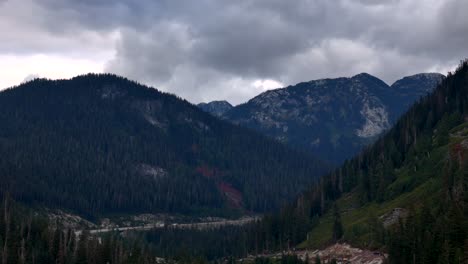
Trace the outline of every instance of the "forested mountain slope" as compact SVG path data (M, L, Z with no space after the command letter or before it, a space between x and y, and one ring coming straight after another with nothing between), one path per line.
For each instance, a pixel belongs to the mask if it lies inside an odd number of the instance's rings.
M27 204L67 209L88 215L98 215L112 213L147 213L170 212L189 214L217 214L235 211L247 211L262 212L274 209L295 196L316 178L327 170L326 166L316 160L255 133L219 120L202 111L195 106L176 97L113 75L97 75L91 74L67 80L50 80L38 79L4 91L0 93L0 193L8 193L16 200Z
M245 103L237 106L225 112L221 117L234 123L254 129L279 141L299 149L307 151L320 158L338 164L358 153L365 146L375 141L378 136L389 128L404 111L422 96L433 90L439 82L443 79L443 75L436 73L419 74L406 77L394 83L391 87L379 79L366 73L362 73L349 78L324 79L301 83L281 89L266 91Z
M96 263L147 264L155 263L155 255L150 252L139 242L128 237L124 238L119 235L112 234L102 237L91 236L86 232L79 236L72 230L61 227L57 228L56 223L47 222L47 218L39 216L13 202L11 199L5 198L0 204L0 260L4 263L12 264L35 263L80 264Z
M361 153L316 183L311 189L300 196L294 204L283 209L281 214L267 218L262 222L259 241L264 241L263 248L283 248L305 241L299 246L314 248L338 241L345 241L361 246L385 250L390 254L389 263L466 263L468 259L468 61L463 61L454 74L450 73L434 92L423 98L406 112L389 131Z

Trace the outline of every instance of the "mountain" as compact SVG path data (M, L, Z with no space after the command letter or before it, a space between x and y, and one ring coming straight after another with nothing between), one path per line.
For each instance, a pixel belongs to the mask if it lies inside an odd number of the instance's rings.
M229 255L242 258L242 263L311 263L318 263L317 258L323 263L355 263L465 263L468 258L468 82L468 60L453 73L449 73L434 91L423 97L406 111L400 118L371 145L336 169L315 182L292 203L282 208L279 212L264 216L260 222L250 225L208 230L154 230L146 235L145 241L159 253L177 257L183 249L195 256L204 256L214 261ZM310 261L300 261L293 258L294 254Z
M437 73L421 73L414 75L405 77L397 81L391 85L391 89L395 91L398 95L398 104L392 107L394 116L397 118L412 106L416 100L422 96L426 95L432 91L443 79L444 75Z
M303 153L291 150L282 145L255 133L217 119L184 100L114 75L106 74L100 75L91 74L67 80L52 80L38 79L4 91L0 94L0 192L26 204L71 210L80 214L95 216L107 214L147 213L220 214L236 212L263 212L275 209L292 198L327 170L327 166Z
M246 103L235 107L225 113L222 117L234 123L251 128L282 142L301 150L308 151L319 158L338 164L357 153L365 146L372 142L384 131L389 129L391 125L409 105L434 88L444 75L439 74L421 74L408 77L398 81L390 87L380 79L365 73L348 78L324 79L305 82L279 89L267 91L250 100Z
M207 103L201 103L197 105L198 107L204 111L209 113L215 116L221 116L228 111L234 107L228 102L223 100L224 101L214 101Z
M373 144L338 168L315 183L292 204L277 215L263 220L261 230L275 230L262 236L260 231L255 236L258 241L264 241L263 246L255 245L261 250L265 248L273 248L277 249L293 247L312 250L332 243L343 242L362 247L383 251L389 254L387 263L465 263L468 257L468 60L464 60L454 73L450 73L437 87L434 91L417 102L386 132Z

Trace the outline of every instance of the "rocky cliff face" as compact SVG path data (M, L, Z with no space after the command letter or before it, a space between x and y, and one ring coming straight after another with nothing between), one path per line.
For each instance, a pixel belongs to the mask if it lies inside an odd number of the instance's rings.
M200 109L213 115L216 116L220 117L221 116L226 112L233 108L233 107L229 102L225 101L211 101L213 102L205 103L201 103L197 105Z
M420 74L404 78L396 82L391 87L379 79L366 73L362 73L350 78L325 79L306 82L280 89L272 90L263 93L244 104L234 107L221 116L234 123L249 127L268 135L280 141L301 149L310 151L318 157L335 163L339 163L355 154L364 146L368 144L389 127L396 118L421 96L432 90L444 76L439 74Z

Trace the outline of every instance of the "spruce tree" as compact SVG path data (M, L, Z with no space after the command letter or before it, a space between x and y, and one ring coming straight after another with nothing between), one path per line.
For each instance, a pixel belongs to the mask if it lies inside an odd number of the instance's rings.
M343 236L343 228L341 220L341 216L338 208L336 204L335 203L334 210L334 216L333 231L332 238L333 242L338 242Z

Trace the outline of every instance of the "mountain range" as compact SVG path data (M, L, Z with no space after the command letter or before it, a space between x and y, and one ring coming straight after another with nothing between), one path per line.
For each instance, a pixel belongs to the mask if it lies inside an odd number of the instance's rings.
M236 263L235 258L243 258L241 263L308 263L311 258L327 263L342 262L361 263L345 252L330 252L328 248L349 249L348 243L364 255L378 256L382 263L463 263L468 257L468 61L464 61L454 73L450 73L433 89L437 74L421 74L404 78L391 86L366 73L347 78L318 80L264 93L246 103L228 110L218 118L177 97L112 74L90 74L66 80L37 79L0 92L0 193L4 197L0 212L0 255L4 263L163 263L206 263L204 259ZM174 215L232 216L241 214L268 213L251 224L202 229L166 228L132 232L127 226L123 236L114 231L107 235L69 230L40 217L50 209L58 209L88 217L167 213ZM354 135L374 142L333 170L299 145L279 143L280 138L269 138L251 129L222 120L237 113L253 113L257 123L280 127L283 132L299 131L290 128L299 122L320 136L337 130L338 135ZM313 130L314 114L324 116ZM261 254L261 258L249 260L243 257ZM300 253L303 259L288 255Z
M213 117L188 102L121 77L108 74L97 75L91 74L67 80L53 80L37 79L0 92L0 157L0 192L26 204L70 210L83 215L96 215L132 213L171 213L221 215L236 212L262 212L274 210L293 198L327 170L328 166L319 161L256 133Z
M356 264L387 263L391 264L412 263L446 263L461 264L468 260L468 84L468 61L464 61L454 73L449 73L436 88L412 105L384 132L373 143L329 173L321 177L297 197L295 201L273 214L268 214L254 224L232 228L207 230L175 230L150 232L146 238L149 245L154 246L159 254L168 253L176 258L182 250L188 250L192 256L202 255L215 261L227 256L235 256L242 259L241 263L349 263Z
M300 195L294 204L278 213L275 219L265 219L264 224L271 227L278 227L277 223L285 223L280 230L262 239L269 248L275 243L279 249L287 242L282 237L294 240L293 244L302 249L314 249L335 243L347 242L362 248L368 248L388 254L384 263L465 263L468 259L468 97L468 61L464 60L455 72L451 73L430 93L411 106L377 141L329 174L322 177L307 191Z
M362 148L372 142L385 131L389 129L396 119L421 97L431 92L445 76L438 73L425 73L409 76L397 81L390 86L381 80L365 72L349 78L324 79L305 82L279 89L267 91L255 97L243 104L230 108L227 102L216 102L198 105L204 110L233 123L253 129L300 150L307 151L315 156L332 163L338 164L358 153Z

